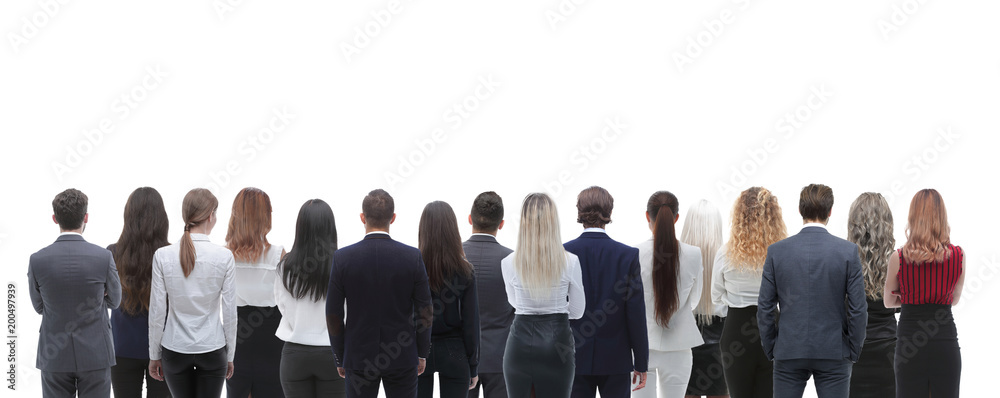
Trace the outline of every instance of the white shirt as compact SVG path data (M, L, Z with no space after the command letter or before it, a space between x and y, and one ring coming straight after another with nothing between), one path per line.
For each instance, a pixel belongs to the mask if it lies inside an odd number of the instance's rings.
M515 253L511 253L501 261L501 268L509 303L515 310L515 314L532 315L538 315L558 313L568 314L570 319L578 319L582 317L586 304L582 280L582 271L578 257L574 254L566 252L567 262L565 270L560 277L557 285L550 288L551 294L544 298L537 298L531 297L528 290L522 283L515 269L514 260Z
M279 245L272 245L253 263L236 261L236 306L276 307L274 291L275 271L284 248Z
M295 299L284 286L280 269L275 274L273 290L277 305L282 317L275 334L278 338L284 341L298 344L314 346L331 346L326 321L326 301L325 297L318 301L313 301L311 296L307 294L301 299Z
M671 317L666 327L657 323L654 286L652 277L654 252L653 247L653 238L636 245L639 250L639 260L644 291L647 330L650 350L665 351L683 350L704 344L700 331L697 326L693 310L697 307L703 288L703 268L700 248L679 242L678 305L677 310Z
M808 227L819 227L824 229L825 231L827 228L828 227L824 224L820 223L806 223L803 225L803 229L807 228Z
M714 305L726 305L733 308L744 308L757 305L762 276L762 271L747 270L743 271L736 269L729 259L727 253L727 247L723 246L718 252L715 260L712 279L712 300Z
M228 362L233 361L236 343L237 317L235 302L235 261L230 250L210 242L207 235L191 233L196 255L195 265L189 277L184 276L179 257L180 244L174 244L158 249L153 257L151 294L149 313L149 355L151 360L161 360L161 346L179 353L197 354L210 352L226 346Z

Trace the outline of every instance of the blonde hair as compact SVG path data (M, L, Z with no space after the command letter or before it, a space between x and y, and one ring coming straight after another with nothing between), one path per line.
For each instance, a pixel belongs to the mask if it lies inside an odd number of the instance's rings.
M933 189L923 189L915 194L911 202L910 206L906 231L907 242L901 248L902 253L908 262L918 264L931 261L939 262L946 260L950 255L950 251L946 249L950 244L950 232L945 205L939 192Z
M777 199L770 191L762 187L751 187L741 193L739 198L735 201L732 213L732 225L730 237L727 247L727 257L737 270L762 272L768 246L787 237L787 231Z
M723 240L721 214L717 207L707 200L703 199L691 206L685 218L683 229L680 238L681 242L695 246L700 248L703 268L703 285L701 297L694 312L700 325L706 325L711 323L713 308L711 290L714 260Z
M540 298L548 296L566 268L566 252L561 242L558 216L555 204L549 196L543 193L533 193L526 196L522 203L517 245L514 256L514 265L518 276L532 297Z
M850 206L848 218L848 241L858 244L864 278L866 295L872 300L876 300L882 297L887 274L887 266L889 257L894 251L895 240L893 234L893 221L889 204L881 194L870 192L861 194Z
M180 243L179 253L181 266L185 277L189 276L194 268L196 260L196 253L190 231L190 229L209 220L218 207L218 200L209 190L201 188L196 188L188 192L185 196L182 203L182 216L184 223L184 233L181 239Z

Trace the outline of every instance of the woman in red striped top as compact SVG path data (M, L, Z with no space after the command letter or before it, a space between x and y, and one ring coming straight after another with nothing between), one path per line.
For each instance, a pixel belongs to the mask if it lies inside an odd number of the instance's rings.
M896 275L885 280L884 299L886 307L902 307L897 333L897 343L894 361L897 397L958 397L961 371L961 355L951 307L958 303L964 281L964 253L961 247L950 244L950 233L945 206L940 194L935 189L925 189L918 192L911 202L908 220L907 241L898 252L898 256L891 256L888 266L888 276Z

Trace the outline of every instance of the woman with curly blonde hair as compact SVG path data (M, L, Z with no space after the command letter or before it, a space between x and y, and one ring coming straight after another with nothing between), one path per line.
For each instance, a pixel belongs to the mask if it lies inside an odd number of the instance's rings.
M849 211L847 239L858 245L861 262L868 307L868 320L862 354L854 365L850 382L850 396L855 398L860 397L895 397L895 376L892 357L896 346L896 327L895 310L886 308L883 302L883 290L887 273L887 265L894 249L893 220L889 204L880 193L867 192L860 195L852 204Z
M768 246L787 237L787 231L777 199L770 191L762 187L752 187L742 192L733 207L730 239L717 253L712 279L712 300L714 305L725 305L729 307L720 342L722 350L722 363L728 364L724 370L726 382L731 397L771 397L773 393L773 365L766 357L761 346L757 320L757 303L763 268Z

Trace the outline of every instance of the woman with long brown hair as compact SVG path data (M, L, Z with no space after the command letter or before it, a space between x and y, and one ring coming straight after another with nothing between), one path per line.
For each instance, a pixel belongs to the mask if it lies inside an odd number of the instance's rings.
M787 237L787 231L777 199L769 190L761 187L752 187L742 192L733 207L730 239L717 254L713 273L712 292L713 304L729 306L720 342L723 362L726 366L724 372L730 396L734 398L751 397L771 397L773 393L773 366L763 352L757 318L757 307L764 263L768 246Z
M228 398L265 397L285 397L280 382L280 361L283 342L275 334L281 319L281 314L277 307L274 291L277 264L285 254L283 247L269 243L267 236L271 229L272 208L269 196L258 188L249 187L241 190L234 199L226 237L226 247L231 250L236 262L235 280L238 321L238 336L235 360L236 370L231 378L227 380L227 394Z
M236 264L231 251L210 242L208 236L216 225L218 200L208 189L197 188L188 192L183 199L182 210L185 231L179 243L158 249L154 254L149 315L149 373L158 380L165 380L174 397L220 397L225 378L231 377L236 346L236 316L234 278Z
M902 309L897 330L897 342L894 359L897 397L959 397L961 370L961 354L951 307L959 302L964 282L965 251L950 242L950 228L944 202L939 192L933 189L923 189L915 194L910 205L906 234L907 240L897 254L889 257L888 272L883 293L885 307ZM932 325L936 332L930 334L928 325Z
M637 245L645 300L647 333L649 341L649 370L655 372L656 379L655 388L645 388L633 392L632 397L655 398L680 398L684 396L690 376L693 358L691 348L703 344L693 311L701 295L702 285L702 264L700 248L679 242L674 225L679 218L679 205L676 196L666 191L658 191L648 198L646 209L646 221L653 234L652 238Z
M451 206L440 200L426 205L421 216L418 229L418 244L428 277L434 311L431 351L427 359L425 371L418 378L418 398L429 398L433 397L434 373L439 373L441 398L463 398L468 396L468 391L477 384L480 330L477 288L472 266L465 258L456 216Z
M171 397L165 382L151 378L148 372L149 358L149 331L148 316L150 301L153 256L156 250L170 244L167 237L169 222L161 195L155 189L148 187L139 187L131 193L125 205L123 230L117 242L106 247L111 252L118 270L122 291L121 306L112 310L111 319L116 365L111 368L111 380L115 397L124 398L141 398L144 377L146 384L146 397L151 398Z

